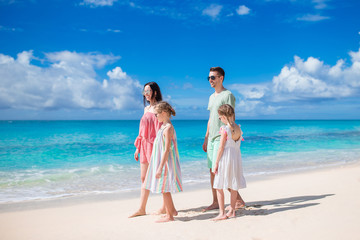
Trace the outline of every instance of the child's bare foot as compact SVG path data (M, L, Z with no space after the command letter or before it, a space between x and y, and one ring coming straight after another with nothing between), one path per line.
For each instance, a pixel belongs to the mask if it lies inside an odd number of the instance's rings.
M234 209L230 209L227 213L226 216L229 218L234 218L236 215L236 211Z
M218 216L210 220L214 221L225 220L229 217L225 214L219 214Z
M166 212L165 208L160 208L160 209L152 213L153 215L157 215L166 214Z
M166 215L162 217L157 220L156 223L162 223L167 222L174 221L174 218L172 216Z
M143 210L138 210L138 211L128 217L129 218L133 218L134 217L146 215L146 212Z
M159 209L159 210L153 213L153 215L159 215L166 214L166 210L164 209ZM173 216L177 216L178 214L179 213L175 210L174 209Z
M211 205L201 211L205 212L211 210L218 209L219 207L218 203L217 202L213 202Z

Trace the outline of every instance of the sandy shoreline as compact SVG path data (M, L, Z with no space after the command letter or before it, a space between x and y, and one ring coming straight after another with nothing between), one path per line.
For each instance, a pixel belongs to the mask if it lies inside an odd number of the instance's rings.
M21 239L63 239L208 239L215 239L227 237L241 239L360 239L360 164L356 163L338 167L313 171L276 176L256 181L248 181L248 188L240 191L247 204L247 208L237 212L237 218L219 222L213 222L208 219L217 215L217 211L202 213L201 209L209 204L211 199L211 193L206 184L197 190L191 189L187 191L173 195L175 205L179 212L175 222L160 224L153 223L159 216L149 215L132 219L126 218L137 209L139 201L137 194L126 198L120 198L115 196L89 201L82 199L31 202L27 203L3 205L0 208L0 239L4 240ZM148 203L148 213L154 212L160 205L162 200L160 195L152 194ZM229 194L226 194L226 202L229 202Z

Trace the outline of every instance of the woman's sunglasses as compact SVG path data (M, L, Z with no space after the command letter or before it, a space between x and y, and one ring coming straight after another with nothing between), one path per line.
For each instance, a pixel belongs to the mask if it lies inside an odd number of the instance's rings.
M145 96L146 95L150 95L151 94L151 90L146 90L148 91L144 91L141 93Z

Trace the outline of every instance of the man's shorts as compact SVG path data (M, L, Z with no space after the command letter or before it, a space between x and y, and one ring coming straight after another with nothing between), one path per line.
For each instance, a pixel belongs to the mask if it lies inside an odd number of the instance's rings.
M215 140L208 140L207 151L208 168L214 169L213 168L215 165L218 151L220 143L220 138L216 138Z

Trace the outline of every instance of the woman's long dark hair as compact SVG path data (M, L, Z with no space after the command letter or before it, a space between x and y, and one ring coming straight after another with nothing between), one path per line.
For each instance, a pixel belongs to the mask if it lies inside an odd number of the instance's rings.
M144 85L144 90L147 85L151 88L152 92L151 98L152 100L155 95L155 100L158 102L162 101L162 95L160 89L160 88L156 82L149 82ZM144 107L145 105L146 107L146 102L149 102L147 101L145 96L143 96Z

